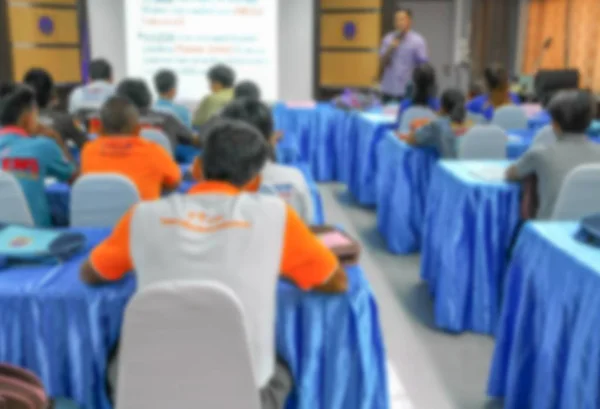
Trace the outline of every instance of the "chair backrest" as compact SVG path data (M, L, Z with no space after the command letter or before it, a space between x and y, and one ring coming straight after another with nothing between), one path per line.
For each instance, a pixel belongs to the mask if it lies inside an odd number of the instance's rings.
M140 195L134 183L124 176L117 174L90 174L80 177L72 187L70 202L70 218L72 227L111 227L115 225L127 210L140 201Z
M552 217L553 220L578 220L585 216L596 213L600 213L600 200L597 193L600 189L600 164L589 164L579 166L571 171L565 179L561 187L554 209Z
M158 129L150 128L142 129L141 133L142 137L158 144L168 151L170 155L173 155L173 148L169 139L166 134L162 131Z
M413 121L421 119L428 119L432 120L436 118L436 113L431 109L427 107L419 106L411 106L403 112L401 117L399 129L400 133L405 133L410 132Z
M472 112L467 112L467 121L471 122L475 125L483 124L487 124L488 122L485 116L484 115Z
M260 189L261 193L267 194L280 197L282 199L295 210L304 222L308 224L313 222L310 215L311 213L310 209L307 209L302 198L301 193L290 184L280 185L262 184Z
M18 224L28 226L34 226L34 220L27 200L19 182L15 176L8 172L0 170L0 222L5 223Z
M492 119L491 124L496 125L505 130L513 130L528 129L528 121L526 113L520 106L514 105L506 105L496 109Z
M458 155L459 159L506 159L506 149L508 138L503 129L495 125L476 125L459 138Z
M537 132L533 140L532 145L533 146L549 145L554 143L557 141L557 137L551 125L546 125Z
M161 282L147 287L133 297L126 310L120 347L116 409L183 408L228 408L259 409L259 391L253 376L250 353L242 305L232 290L217 282L199 281Z

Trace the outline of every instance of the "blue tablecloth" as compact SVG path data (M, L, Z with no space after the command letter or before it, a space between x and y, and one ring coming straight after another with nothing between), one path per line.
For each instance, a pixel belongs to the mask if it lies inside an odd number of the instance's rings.
M32 370L39 375L51 396L64 396L74 399L86 409L110 409L104 390L107 357L119 336L124 309L135 288L135 279L132 275L117 284L93 288L83 285L79 280L79 265L86 256L81 255L64 264L53 266L46 265L13 267L0 270L0 362L9 362ZM369 285L359 266L347 268L350 286L348 295L330 296L302 292L290 284L283 281L278 285L276 343L278 352L289 364L296 381L296 389L289 402L289 408L315 409L348 409L387 408L389 404L385 354L376 305ZM87 251L110 233L105 229L81 229L88 239Z
M530 129L525 130L512 130L508 132L509 141L507 145L507 159L517 159L525 153L532 143L534 138L537 131Z
M384 238L390 252L398 254L405 254L419 251L421 244L421 235L424 218L431 171L440 156L433 150L428 148L412 147L403 142L392 132L388 132L378 147L378 167L376 188L377 210L377 224L379 232Z
M395 124L395 119L381 114L359 113L352 113L346 128L346 146L344 157L348 171L348 180L344 180L347 184L349 190L358 203L364 206L374 206L376 202L376 177L378 170L377 147L387 133Z
M504 396L505 409L537 408L552 409L600 409L600 249L583 244L572 237L579 227L573 222L536 222L527 224L523 229L513 253L513 258L507 271L502 310L497 333L494 355L487 392L492 396Z
M515 228L519 219L519 186L501 181L485 181L472 174L472 170L486 166L507 167L509 162L439 161L432 172L424 222L421 261L421 277L427 282L435 300L435 319L437 327L454 332L469 330L480 333L493 334L498 317L500 285L506 266L507 251Z

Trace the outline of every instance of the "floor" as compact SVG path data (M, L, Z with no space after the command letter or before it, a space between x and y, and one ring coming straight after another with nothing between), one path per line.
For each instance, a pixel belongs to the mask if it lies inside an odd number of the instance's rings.
M361 208L353 202L344 186L339 184L321 184L320 189L328 223L343 225L349 233L361 241L362 245L361 263L372 287L378 303L388 356L388 370L390 377L390 395L392 399L392 409L502 409L501 402L488 400L485 395L486 383L493 350L493 338L473 334L453 335L434 329L432 300L426 287L419 277L419 255L397 256L387 252L383 241L376 230L376 214L374 210Z

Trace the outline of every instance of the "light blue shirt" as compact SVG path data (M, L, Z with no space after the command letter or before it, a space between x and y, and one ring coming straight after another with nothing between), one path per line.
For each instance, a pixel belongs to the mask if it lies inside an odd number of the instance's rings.
M396 96L404 96L406 92L406 86L410 82L414 68L428 60L428 55L426 43L423 37L419 34L413 31L409 31L401 41L398 47L394 50L389 65L385 68L381 84L381 92L385 94ZM397 34L395 31L386 35L383 40L380 51L380 56L383 56L388 50Z
M73 90L69 98L69 102L68 109L70 114L74 114L82 110L88 110L95 111L99 110L102 106L115 92L115 86L107 81L94 81L86 85L80 86Z
M186 127L191 128L191 115L189 110L185 106L177 104L172 101L164 99L158 99L154 105L154 109L157 110L170 113L171 114L183 123Z

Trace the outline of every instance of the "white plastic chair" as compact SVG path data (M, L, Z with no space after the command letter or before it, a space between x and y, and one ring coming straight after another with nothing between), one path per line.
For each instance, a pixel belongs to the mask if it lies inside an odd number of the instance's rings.
M505 130L513 130L528 129L528 120L525 111L520 106L512 105L506 105L496 109L492 119L491 124L496 125Z
M127 177L117 174L91 174L80 177L72 187L70 202L70 213L71 227L112 227L117 223L127 210L140 201L140 196L136 186Z
M295 210L304 222L308 224L312 224L311 215L311 211L305 206L300 193L291 185L285 185L285 193L283 193L281 188L276 185L262 184L260 189L261 193L267 194L280 197L282 199Z
M410 132L412 122L419 119L428 119L432 120L436 118L436 113L428 107L418 106L412 106L402 113L399 130L401 133L405 133Z
M489 123L488 122L484 115L471 112L467 112L467 121L471 121L473 124L477 125L481 124L481 125L485 124Z
M493 159L505 159L507 146L508 138L503 129L495 125L476 125L469 130L466 134L459 138L458 155L460 159L482 160Z
M162 131L157 129L143 129L141 132L142 137L149 140L154 142L165 148L170 155L173 155L173 148L169 139L166 134Z
M585 216L596 213L600 213L600 181L600 164L589 164L579 166L571 171L565 179L561 187L553 212L552 220L578 220Z
M551 125L546 125L537 132L532 142L532 146L538 146L551 145L557 141L557 137Z
M169 408L186 409L205 408L260 409L259 392L254 380L247 333L242 305L232 290L219 283L204 281L173 281L151 285L135 295L126 309L120 347L116 402L116 409L156 409Z
M34 220L27 200L20 184L16 177L10 173L0 170L0 222L5 223L18 224L28 226L34 226Z

